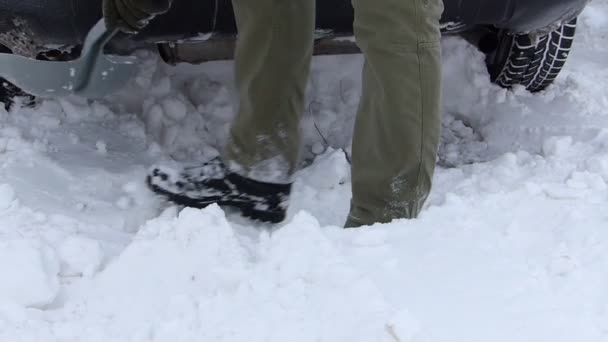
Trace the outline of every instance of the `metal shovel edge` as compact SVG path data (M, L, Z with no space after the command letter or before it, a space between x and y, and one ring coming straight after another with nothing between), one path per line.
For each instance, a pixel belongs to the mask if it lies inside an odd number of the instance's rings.
M0 53L0 75L26 92L39 97L63 97L71 95L76 95L88 98L99 98L110 94L121 89L133 76L137 70L136 58L129 56L108 56L103 53L104 47L119 30L108 30L102 18L89 32L86 38L79 58L72 61L43 61L12 54Z

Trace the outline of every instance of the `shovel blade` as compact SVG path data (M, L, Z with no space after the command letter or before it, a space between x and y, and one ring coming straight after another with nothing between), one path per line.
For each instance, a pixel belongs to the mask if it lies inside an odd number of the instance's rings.
M62 97L72 95L77 95L89 98L99 98L110 94L119 90L133 77L137 70L136 59L131 57L107 56L103 54L103 47L117 31L107 31L103 19L93 27L86 38L80 58L68 62L34 60L26 57L10 54L0 54L0 75L30 94L41 97Z
M5 54L0 54L0 75L26 92L39 97L61 97L68 96L73 94L89 98L99 98L121 89L133 76L137 69L132 58L116 57L111 62L105 55L100 57L94 68L85 68L81 61L56 62L35 60L17 55ZM89 81L83 86L81 81L85 76Z

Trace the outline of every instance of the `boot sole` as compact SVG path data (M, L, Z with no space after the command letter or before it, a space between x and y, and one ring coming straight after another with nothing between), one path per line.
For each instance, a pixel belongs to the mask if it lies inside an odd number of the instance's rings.
M223 199L219 197L211 197L195 199L187 196L173 193L161 188L151 182L151 176L147 176L147 182L148 188L156 194L175 204L193 208L202 209L212 204L216 204L233 208L238 209L243 216L255 220L271 223L279 223L285 220L286 216L286 210L281 210L280 212L274 211L268 211L256 209L255 206L240 199L239 200L231 199Z

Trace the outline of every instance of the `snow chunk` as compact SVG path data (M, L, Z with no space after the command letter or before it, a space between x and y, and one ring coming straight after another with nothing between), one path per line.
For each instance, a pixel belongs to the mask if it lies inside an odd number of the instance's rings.
M89 106L87 102L77 103L76 99L72 98L71 97L70 101L63 99L59 99L58 102L66 116L67 120L70 122L78 122L91 116L93 111L91 106Z
M573 138L569 136L564 137L552 137L547 139L543 144L542 150L544 155L548 157L551 156L562 156L570 150L572 146L573 142Z
M574 172L571 176L565 183L570 187L576 189L592 189L598 191L605 191L608 187L605 181L600 175L587 172Z
M96 142L96 148L97 152L103 155L106 155L107 153L107 144L103 141L100 140Z
M307 169L303 171L312 175L308 180L310 185L314 186L316 188L332 188L345 183L350 179L350 168L343 151L335 150L330 148L322 155L317 157L316 161Z
M62 264L62 269L61 274L64 276L78 276L82 275L87 277L91 276L97 272L101 265L104 257L103 249L98 241L92 240L84 237L72 236L66 239L60 246L58 251Z
M29 240L11 240L7 241L0 241L0 273L2 277L0 284L0 302L7 302L26 307L41 307L53 302L59 292L59 282L58 275L60 267L59 261L54 250L40 242Z
M9 185L7 184L0 184L0 210L3 210L9 208L11 204L15 201L15 192L13 188Z
M593 156L587 160L586 164L588 171L593 172L601 176L608 182L608 155L606 156Z
M149 134L157 138L162 134L163 126L163 121L164 113L162 107L158 105L152 105L146 112L144 116L145 123L146 129Z
M171 91L172 89L171 79L168 77L162 77L162 78L156 81L149 90L150 95L157 97L167 96Z
M40 117L36 123L37 124L45 128L50 129L54 129L59 127L61 123L61 121L59 118L50 116L48 115L44 115Z
M133 206L133 202L134 202L132 198L127 196L122 196L116 201L115 205L119 208L123 210L127 210L131 208Z
M173 98L167 98L162 101L162 107L164 112L166 116L172 120L177 121L181 121L186 117L187 113L187 108L184 102L180 101L179 99Z

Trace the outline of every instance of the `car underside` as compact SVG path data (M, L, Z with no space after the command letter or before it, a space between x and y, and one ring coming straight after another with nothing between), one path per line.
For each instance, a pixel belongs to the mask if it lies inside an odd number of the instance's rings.
M444 34L476 32L474 43L488 56L488 66L492 79L502 86L509 87L515 84L522 84L532 91L542 90L550 84L565 61L563 54L568 52L573 39L576 18L589 0L444 0L445 9L441 26ZM145 29L137 35L120 34L111 41L106 50L110 54L131 54L135 49L157 46L163 59L171 64L182 62L198 63L207 61L231 58L237 33L231 1L207 0L175 0L172 9L167 13L157 18ZM101 0L5 0L0 3L0 43L3 53L12 53L38 59L66 60L78 56L80 47L89 30L101 16ZM358 49L353 39L344 39L353 35L353 10L350 0L317 0L316 45L315 54L334 54L357 53ZM525 69L520 65L513 66L516 55L529 57L526 61L516 60L520 64L525 63ZM554 56L547 63L546 56ZM543 60L538 60L540 55L545 56Z
M74 46L82 43L88 31L101 16L101 0L84 1L78 0L4 0L0 5L0 37L4 37L4 41L24 40L42 49L61 46ZM515 33L541 32L549 30L576 17L589 0L444 0L445 9L442 21L443 33L458 33L482 26L489 26ZM231 1L205 0L192 0L182 1L176 0L170 12L157 18L144 30L139 35L118 37L114 45L126 48L130 45L134 47L144 42L153 43L168 41L200 40L209 37L229 39L234 37L237 31L234 19ZM350 0L317 0L317 29L321 31L329 31L338 36L352 35L353 9ZM13 36L11 40L6 37Z

